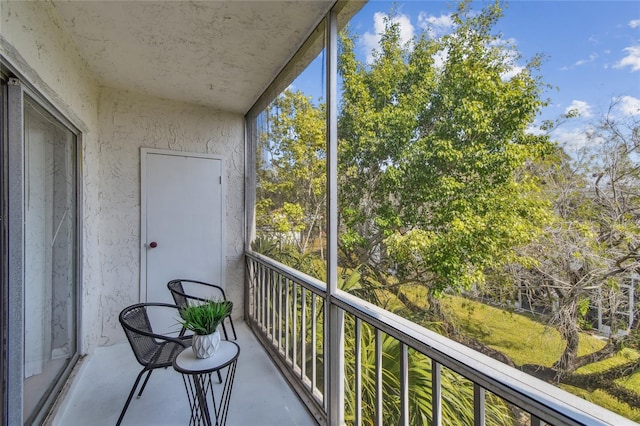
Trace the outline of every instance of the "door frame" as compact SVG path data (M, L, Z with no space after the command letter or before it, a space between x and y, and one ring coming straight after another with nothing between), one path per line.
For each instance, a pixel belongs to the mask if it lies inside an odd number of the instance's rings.
M24 150L24 100L26 96L75 135L74 155L75 195L75 251L73 259L75 265L73 297L74 335L75 347L67 365L60 372L55 382L36 409L34 422L41 423L55 406L55 401L84 350L82 312L83 264L83 176L82 172L83 144L82 131L53 104L46 99L30 82L0 57L0 78L2 85L1 108L4 132L0 137L2 148L2 185L3 199L1 207L2 222L2 270L0 279L3 287L2 294L2 372L3 383L2 394L2 414L0 424L23 424L24 420L22 411L24 359L24 307L23 303L24 291L24 187L25 183Z
M226 282L226 203L226 190L225 167L224 157L218 155L161 149L140 147L140 180L141 184L140 197L140 211L141 215L140 224L140 242L139 246L140 254L140 275L139 294L140 302L147 301L147 258L146 254L147 230L147 171L147 155L163 155L179 157L190 157L217 160L221 162L221 179L220 183L221 189L221 203L220 207L221 211L221 237L220 264L222 269L221 276L223 287Z

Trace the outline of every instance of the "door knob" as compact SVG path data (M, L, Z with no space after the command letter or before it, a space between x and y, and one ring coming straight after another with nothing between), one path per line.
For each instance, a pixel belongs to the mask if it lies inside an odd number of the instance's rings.
M158 246L157 242L154 241L150 243L149 246L151 248L156 248Z

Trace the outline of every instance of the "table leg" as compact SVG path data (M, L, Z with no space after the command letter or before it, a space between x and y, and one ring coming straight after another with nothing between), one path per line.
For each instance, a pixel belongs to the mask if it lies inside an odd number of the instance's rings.
M237 364L237 359L226 367L226 373L224 378L222 388L218 394L220 399L217 402L212 379L213 374L216 373L216 377L221 377L222 370L217 370L203 374L183 374L183 380L187 393L191 410L190 426L198 426L202 425L211 426L224 426L226 422L231 395ZM211 416L211 408L213 409L215 424ZM209 407L209 397L210 395L212 407Z

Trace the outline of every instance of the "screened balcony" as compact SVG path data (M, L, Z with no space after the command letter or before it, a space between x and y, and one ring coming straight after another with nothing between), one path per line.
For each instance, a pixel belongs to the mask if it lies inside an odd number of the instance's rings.
M394 417L394 424L410 425L425 424L491 424L497 410L505 410L515 424L538 425L631 425L635 423L445 338L345 293L340 293L327 300L325 284L257 253L247 252L249 310L246 322L237 324L241 354L232 394L228 419L228 425L386 424ZM99 349L82 363L50 423L61 426L114 424L132 382L139 369L127 343ZM180 375L171 369L156 371L141 399L134 399L123 421L124 425L162 425L187 424L190 410ZM431 418L416 418L411 382L417 378L413 371L426 365L430 372L430 381L419 384L430 397ZM465 389L467 410L451 405L461 388ZM329 307L334 310L336 325L324 323ZM461 420L458 413L470 410L472 416ZM395 350L389 352L390 341L397 343ZM394 371L398 376L388 377L388 371ZM333 347L334 354L323 349ZM345 400L345 388L351 393ZM345 418L345 405L350 415ZM337 336L332 332L337 325Z
M72 313L73 355L46 391L40 406L52 409L43 422L60 426L114 424L139 368L126 342L116 316L125 306L152 298L146 282L152 270L144 257L150 253L144 221L143 159L148 150L201 154L223 160L226 168L214 181L227 189L219 212L225 225L217 267L233 305L241 352L230 405L229 425L345 424L460 425L508 424L521 425L632 425L631 421L479 353L379 307L338 289L338 176L338 88L338 33L364 4L351 2L252 2L138 2L127 12L125 2L56 2L4 2L0 5L10 28L2 39L3 83L7 72L12 86L25 79L25 94L69 120L82 150L78 149L77 275L71 299L77 305ZM322 189L315 212L326 212L322 228L326 280L320 281L251 249L256 234L258 190L265 152L259 145L264 132L275 128L270 107L288 89L304 82L308 80L314 96L324 99L310 131L322 144L310 147L327 165L318 180ZM16 268L1 295L5 310L12 315L3 331L3 392L4 424L23 424L28 417L23 414L23 341L27 331L22 322L21 278ZM124 425L187 424L189 408L180 376L170 368L155 372L141 399L132 401ZM170 297L163 286L176 275L157 279L163 297ZM10 238L19 238L22 223L14 218L15 229ZM189 221L190 215L176 215L171 225ZM19 259L9 269L27 265ZM164 209L175 201L164 199Z

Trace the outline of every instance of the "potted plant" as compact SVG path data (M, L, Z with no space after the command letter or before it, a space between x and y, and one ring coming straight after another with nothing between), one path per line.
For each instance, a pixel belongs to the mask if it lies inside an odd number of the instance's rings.
M180 309L180 318L179 322L184 328L193 332L192 347L194 353L197 358L207 358L213 355L219 344L220 340L220 333L216 330L221 323L232 312L232 303L229 301L210 300L205 302L186 306Z

